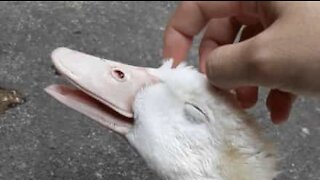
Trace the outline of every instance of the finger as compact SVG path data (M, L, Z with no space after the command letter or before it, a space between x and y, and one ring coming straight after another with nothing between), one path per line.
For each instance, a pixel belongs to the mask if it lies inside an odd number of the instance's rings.
M213 50L219 46L233 43L235 37L241 26L241 24L233 18L221 18L217 19L212 19L208 24L206 28L206 30L201 41L199 50L200 60L200 70L201 72L205 72L205 60L208 54Z
M258 97L258 87L256 86L244 86L246 87L241 87L236 89L236 93L238 101L239 101L242 108L249 108L255 105L257 101Z
M164 36L164 41L163 56L167 58L168 57L173 57L176 63L178 63L185 59L188 51L191 45L193 37L199 33L210 19L215 18L229 17L234 16L246 14L251 15L256 12L256 3L250 2L242 2L244 3L236 2L183 2L178 6L176 11L169 22L166 28ZM248 19L252 19L252 17L248 17Z
M276 48L269 44L273 44L276 28L268 28L256 35L244 41L234 44L222 46L217 48L208 55L206 62L206 73L211 83L219 88L228 89L245 86L263 86L271 88L278 88L283 85L284 79L291 79L296 76L296 69L294 69L284 73L283 67L287 67L287 61L282 61L276 58L272 52Z
M226 45L219 47L212 51L207 55L206 62L206 72L207 76L211 83L217 87L225 89L236 88L236 87L256 85L254 84L255 76L258 73L256 69L257 63L255 57L255 52L256 47L255 42L256 37L249 39L245 41L234 44Z
M268 110L269 110L271 117L273 123L278 124L283 122L287 120L289 116L290 111L293 103L296 97L293 94L285 92L276 89L272 89L274 90L271 90L267 98L267 102L266 102Z
M255 105L258 99L258 87L256 86L243 86L245 87L240 87L235 89L237 97L237 98L243 108L250 108ZM263 30L262 26L259 24L256 25L248 26L243 29L241 34L240 41L240 42L248 39L256 35Z

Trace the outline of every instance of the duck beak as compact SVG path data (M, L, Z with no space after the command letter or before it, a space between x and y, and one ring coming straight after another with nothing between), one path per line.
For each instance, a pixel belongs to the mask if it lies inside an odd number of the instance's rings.
M159 81L157 77L151 75L152 68L137 67L99 58L66 48L57 48L52 54L53 63L59 72L77 88L70 88L66 86L58 85L53 85L46 88L46 91L62 103L86 115L113 130L125 135L132 125L133 112L132 105L135 97L139 90L146 86L156 83Z

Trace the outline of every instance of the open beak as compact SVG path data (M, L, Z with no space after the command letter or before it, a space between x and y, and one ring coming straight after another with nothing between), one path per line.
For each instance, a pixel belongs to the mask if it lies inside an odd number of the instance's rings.
M77 88L60 85L51 85L44 90L62 103L82 113L115 131L121 134L125 134L129 131L133 124L133 114L132 105L137 92L144 87L158 82L158 78L148 73L154 69L132 66L96 57L76 51L65 48L57 48L52 54L53 63L59 72Z

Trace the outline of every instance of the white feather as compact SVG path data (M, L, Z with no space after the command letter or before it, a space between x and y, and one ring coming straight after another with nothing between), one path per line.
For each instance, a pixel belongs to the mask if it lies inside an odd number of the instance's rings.
M154 76L160 77L161 83L145 88L137 94L133 108L134 112L135 124L133 128L127 135L128 139L146 161L150 167L157 171L164 179L175 180L270 180L276 176L276 160L273 149L268 142L261 137L257 126L251 117L233 106L231 101L224 95L209 86L206 77L192 68L185 65L181 65L176 68L171 68L173 61L169 60L160 68L152 72Z

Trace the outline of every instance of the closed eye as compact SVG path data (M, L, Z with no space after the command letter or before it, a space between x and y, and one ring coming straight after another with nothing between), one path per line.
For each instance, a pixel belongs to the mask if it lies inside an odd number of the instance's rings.
M202 109L201 109L197 106L191 103L187 103L190 105L204 115L206 115Z
M192 103L186 102L185 103L184 112L186 116L187 120L188 120L192 122L200 123L206 121L208 122L209 120L209 118L205 112L198 106Z

